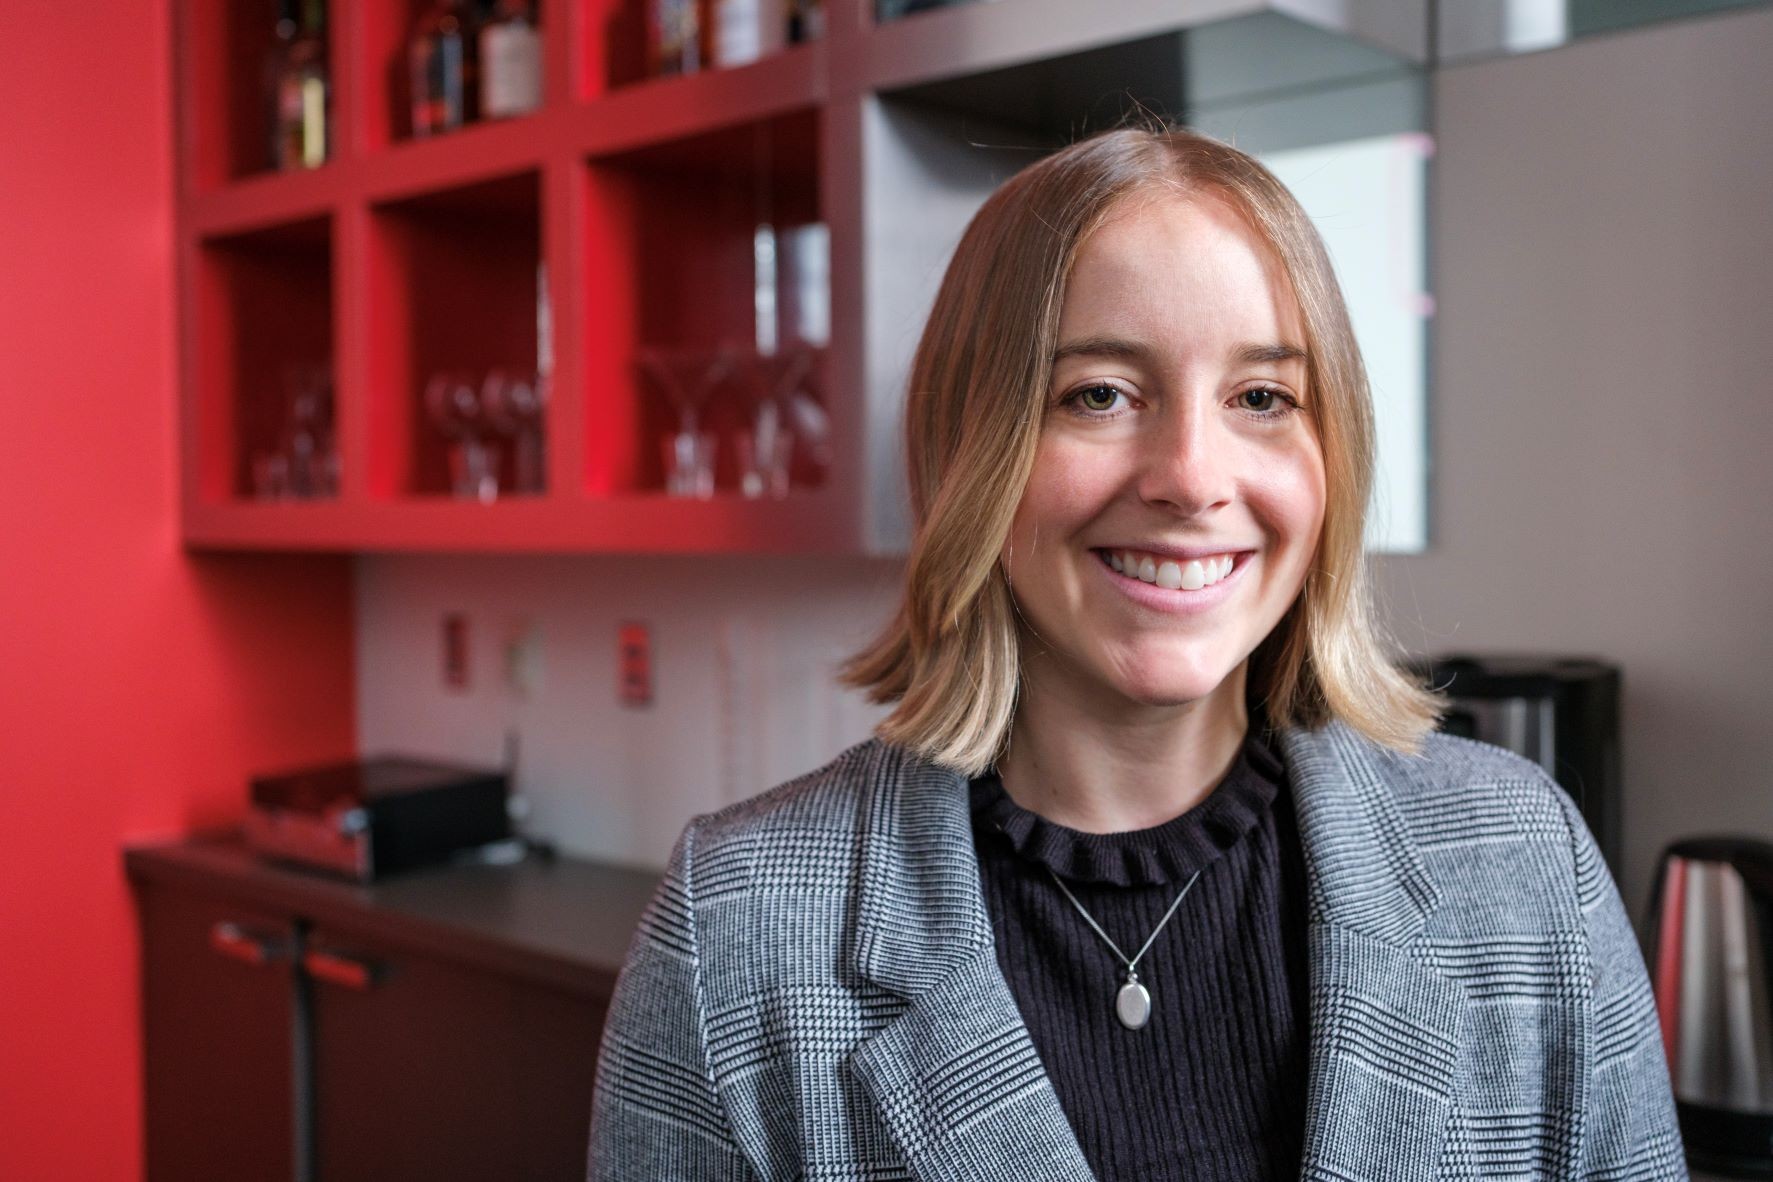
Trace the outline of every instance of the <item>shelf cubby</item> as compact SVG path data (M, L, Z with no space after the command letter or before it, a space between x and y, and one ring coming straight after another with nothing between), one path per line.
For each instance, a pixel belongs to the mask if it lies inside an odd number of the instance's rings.
M674 412L663 390L639 369L640 351L647 347L708 351L724 346L751 348L759 344L755 291L755 236L759 226L772 226L780 243L802 227L821 225L819 110L808 107L768 119L586 161L582 271L589 280L582 327L587 417L585 490L596 498L664 490L662 440L674 427ZM740 407L731 381L713 395L702 425L728 442L739 425ZM717 494L736 491L739 478L730 445L721 447L714 472ZM791 473L798 487L818 483L822 474L804 462ZM821 393L828 388L822 364L810 383ZM796 337L793 324L780 324L781 344Z
M641 0L570 0L576 4L577 37L573 45L578 68L571 91L572 102L582 104L617 97L638 87L653 93L695 80L705 82L752 70L768 77L795 72L796 66L783 64L795 58L813 57L824 38L784 43L750 62L728 66L705 62L699 70L653 77L647 73L646 4ZM741 89L754 83L740 83Z
M202 240L191 273L194 303L189 378L194 389L196 476L199 495L208 503L257 500L262 492L254 471L255 460L275 453L289 458L286 470L296 487L314 488L301 457L310 454L293 440L304 427L291 421L299 381L312 399L315 382L331 387L335 376L333 230L330 217L318 216L257 231Z
M463 374L477 391L486 374L496 369L534 379L537 368L537 289L541 247L541 179L531 171L370 206L368 257L367 396L370 400L368 492L373 499L453 495L447 440L428 415L424 402L427 385L440 374ZM494 444L501 474L511 474L514 455L509 438Z
M280 176L271 161L270 105L265 88L269 59L275 44L274 25L277 10L269 0L249 5L228 0L176 0L177 32L183 51L180 56L178 125L184 146L182 166L189 190L204 191L246 178ZM336 100L328 129L331 150L326 170L338 157ZM330 59L338 61L336 26L329 21L328 34Z
M362 153L372 156L395 146L432 143L491 128L524 123L562 105L566 90L559 77L564 73L564 37L559 31L564 5L550 1L541 5L537 27L542 43L542 106L535 112L512 117L471 122L458 129L426 137L413 137L412 82L408 53L409 38L416 21L429 6L427 0L362 0L352 8L358 17L354 26L360 102L355 113Z

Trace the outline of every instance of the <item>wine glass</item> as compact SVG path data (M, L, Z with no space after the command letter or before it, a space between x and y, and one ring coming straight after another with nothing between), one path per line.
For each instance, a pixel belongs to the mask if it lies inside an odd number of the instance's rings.
M513 491L524 495L545 493L545 439L543 421L545 394L539 375L494 369L488 372L481 391L481 402L488 424L495 430L513 440Z
M334 427L334 406L330 364L323 362L287 365L283 372L288 412L287 445L288 459L287 474L290 496L310 498L336 495L337 460Z
M640 349L637 360L642 372L653 378L677 412L677 430L663 441L667 494L707 498L713 495L717 436L700 428L701 415L714 391L730 376L738 364L734 349L724 345L711 353L699 350L650 347Z
M480 436L484 415L474 381L469 375L445 371L434 375L427 384L423 397L424 406L433 426L448 440L452 491L457 496L489 503L498 497L497 458Z

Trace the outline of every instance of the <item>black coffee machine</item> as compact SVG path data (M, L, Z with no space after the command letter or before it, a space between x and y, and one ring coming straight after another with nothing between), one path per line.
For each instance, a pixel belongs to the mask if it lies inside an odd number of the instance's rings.
M1620 809L1621 792L1619 723L1621 675L1618 667L1594 658L1460 653L1413 660L1405 666L1420 682L1448 696L1453 708L1440 724L1440 730L1504 747L1535 762L1564 787L1579 808L1615 878L1619 877Z

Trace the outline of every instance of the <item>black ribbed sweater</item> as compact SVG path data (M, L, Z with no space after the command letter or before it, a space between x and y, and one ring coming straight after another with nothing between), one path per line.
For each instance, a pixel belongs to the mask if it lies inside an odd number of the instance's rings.
M1256 714L1247 740L1228 776L1195 808L1155 828L1095 835L1059 826L1014 803L991 772L970 784L974 841L1000 965L1086 1159L1098 1179L1150 1182L1297 1178L1303 1130L1308 1057L1305 869L1283 766ZM1197 868L1203 872L1138 965L1138 977L1151 993L1152 1015L1144 1028L1129 1031L1115 1018L1115 996L1125 977L1124 965L1062 894L1047 870L1054 871L1125 954L1134 957Z

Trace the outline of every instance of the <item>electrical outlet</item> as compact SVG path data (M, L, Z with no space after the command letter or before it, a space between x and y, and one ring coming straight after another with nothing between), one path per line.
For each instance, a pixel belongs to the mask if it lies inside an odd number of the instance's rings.
M469 641L468 618L465 613L451 612L444 615L442 623L442 673L445 688L454 691L465 691L469 684L468 645Z
M541 690L543 666L542 661L542 639L540 627L528 618L518 618L508 623L505 644L505 676L507 685L516 698L527 701L535 698Z
M649 706L653 698L652 664L650 645L650 626L644 622L630 621L619 625L618 644L618 692L621 703L631 707Z

